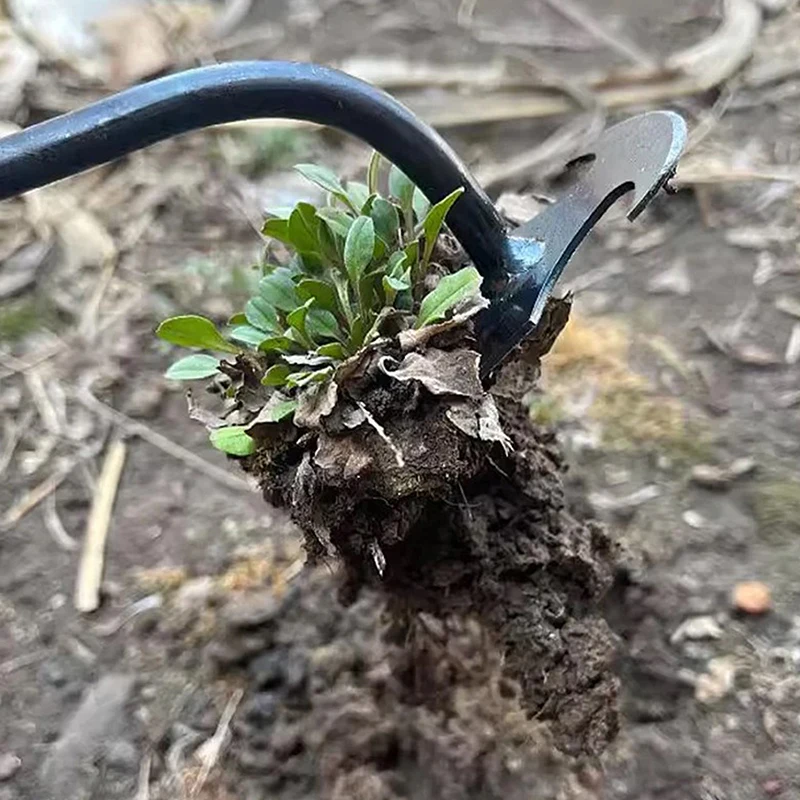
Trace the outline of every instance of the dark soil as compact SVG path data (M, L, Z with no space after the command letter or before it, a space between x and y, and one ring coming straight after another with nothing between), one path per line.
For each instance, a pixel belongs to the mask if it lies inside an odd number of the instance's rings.
M467 617L477 618L506 673L521 685L520 706L540 721L550 721L555 744L566 753L599 755L617 732L617 681L613 674L614 644L611 632L596 610L612 580L615 560L610 540L602 527L577 521L566 509L561 476L565 466L552 433L531 427L526 411L513 395L497 395L501 427L510 435L511 447L470 437L455 427L446 415L454 398L430 394L422 385L408 386L375 371L366 373L356 387L364 406L405 459L401 466L383 437L365 423L353 431L327 420L321 432L263 442L261 452L246 465L257 473L269 501L288 509L304 534L312 561L321 559L328 542L345 567L340 599L358 603L363 587L372 586L387 600L388 628L370 633L404 699L403 713L430 714L449 702L437 682L425 678L425 659L415 666L415 653L392 649L404 641L415 641L422 613L441 627L454 615L460 626ZM347 471L347 462L358 452L369 454L364 469ZM476 795L470 795L471 778L458 796L485 796L483 784ZM316 732L319 722L311 715L301 724ZM538 357L527 357L526 370L536 369ZM514 383L508 375L497 390Z
M521 707L519 686L504 675L501 653L478 622L458 616L443 618L413 613L400 620L387 607L384 594L364 588L357 601L345 607L334 599L337 579L322 569L304 573L280 605L268 603L258 625L242 628L241 621L230 623L216 649L246 668L251 692L237 717L234 748L239 798L369 798L373 800L404 798L526 798L555 798L565 777L566 759L551 747L545 725L530 722ZM258 654L246 656L247 642L262 641Z

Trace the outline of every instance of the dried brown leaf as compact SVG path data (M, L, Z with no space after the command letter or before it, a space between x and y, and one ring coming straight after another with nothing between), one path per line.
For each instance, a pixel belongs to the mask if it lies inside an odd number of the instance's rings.
M478 400L485 395L480 381L478 369L480 354L469 350L445 351L430 347L424 355L416 352L408 353L396 370L390 370L386 367L388 359L381 359L381 367L386 374L400 382L418 381L431 393L437 395L453 395Z
M402 351L407 352L427 346L434 337L454 329L463 324L489 305L489 301L480 294L467 299L464 304L457 307L453 316L447 320L417 329L402 331L397 335Z
M500 443L507 455L513 449L512 442L502 429L497 408L493 398L490 394L484 394L477 402L473 400L458 401L450 406L445 413L452 424L468 436L484 441Z
M319 438L314 458L316 465L327 472L337 474L346 479L350 479L362 473L372 463L372 457L354 436L347 436L335 438L322 433Z
M337 385L335 381L330 380L322 384L313 385L298 395L298 403L293 422L299 427L312 428L318 427L322 418L329 415L336 406L338 394Z

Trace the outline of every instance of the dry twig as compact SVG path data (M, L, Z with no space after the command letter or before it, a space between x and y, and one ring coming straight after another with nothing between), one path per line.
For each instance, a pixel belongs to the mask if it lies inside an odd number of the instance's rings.
M79 546L77 541L68 534L58 514L55 499L55 492L47 497L44 507L44 518L45 524L57 545L66 551L71 552L77 550Z
M642 49L638 45L619 34L611 31L578 3L577 0L543 0L548 6L570 22L586 31L594 38L633 63L643 67L651 69L656 66L656 62Z
M207 461L201 457L141 423L114 409L96 398L87 390L81 390L76 393L76 399L86 407L108 420L120 426L128 435L137 436L181 462L224 485L236 490L250 492L252 488L248 482Z
M75 596L75 606L77 610L86 613L96 610L100 603L100 590L104 560L105 544L110 523L113 506L126 456L126 446L122 440L114 440L110 446L106 456L91 507L78 574Z
M28 492L6 512L0 521L0 531L10 529L34 508L56 490L65 479L73 467L75 462L70 460L56 468L50 476Z
M244 693L242 689L237 689L230 697L222 714L214 735L197 749L196 754L201 763L200 772L191 792L192 797L196 797L207 781L211 771L218 762L227 738L231 722Z

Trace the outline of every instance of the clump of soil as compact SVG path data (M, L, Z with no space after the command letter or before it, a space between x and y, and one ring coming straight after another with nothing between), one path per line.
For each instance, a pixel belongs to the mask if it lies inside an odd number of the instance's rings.
M346 606L334 600L337 578L324 568L303 573L280 603L266 595L235 601L221 613L227 623L215 649L220 658L247 671L251 691L234 724L233 759L227 770L238 796L249 800L311 797L334 800L466 799L571 798L588 789L567 770L572 763L553 747L545 724L530 721L520 703L520 686L505 675L502 653L484 627L462 614L440 617L414 612L399 617L388 608L386 594L365 587L355 602Z
M476 615L497 648L508 672L521 685L521 704L540 720L550 720L556 744L567 753L600 753L617 731L616 682L612 672L613 636L595 608L613 579L614 557L608 536L596 525L577 521L566 511L561 478L564 465L553 435L532 427L515 388L526 385L566 319L563 305L553 305L541 328L544 333L519 361L527 376L506 375L491 394L479 384L469 325L423 344L400 362L400 355L373 354L338 390L338 395L319 401L326 413L315 417L318 426L304 432L290 424L250 429L260 441L259 452L244 463L259 478L268 502L288 509L304 534L311 562L341 558L347 577L343 598L351 602L365 586L376 586L387 596L394 620L406 620L422 612L438 620Z

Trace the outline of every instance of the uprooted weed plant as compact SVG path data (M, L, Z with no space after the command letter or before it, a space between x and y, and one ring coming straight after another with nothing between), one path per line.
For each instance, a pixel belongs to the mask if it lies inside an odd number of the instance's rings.
M388 195L380 194L381 158L375 153L369 163L367 183L341 182L331 170L311 164L297 165L296 170L327 193L326 204L318 207L306 202L272 212L262 229L268 244L257 294L248 300L243 311L234 315L222 331L209 319L195 315L176 316L161 322L156 334L169 343L202 351L177 360L167 371L167 377L178 380L212 379L223 396L232 401L227 413L211 426L211 444L232 456L247 456L256 450L256 441L247 433L253 418L243 417L231 377L234 364L246 364L248 374L260 377L258 423L279 422L290 417L301 427L303 415L297 412L347 375L363 353L401 336L409 337L455 314L462 321L483 307L480 275L472 265L455 269L440 258L440 237L447 213L464 189L459 188L433 206L396 166L388 170ZM283 250L283 259L276 258L276 250Z

